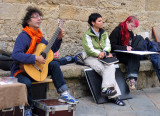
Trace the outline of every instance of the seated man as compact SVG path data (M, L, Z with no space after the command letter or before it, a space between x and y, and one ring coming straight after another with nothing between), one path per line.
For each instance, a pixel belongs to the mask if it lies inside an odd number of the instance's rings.
M18 78L18 82L20 82L26 84L27 88L28 96L28 101L30 106L29 110L32 106L32 83L33 79L25 72L23 68L23 64L35 64L35 62L42 63L40 64L45 64L46 60L42 55L38 56L32 54L35 49L36 45L39 43L43 43L47 45L48 43L43 36L41 31L39 29L41 23L42 15L41 11L37 10L39 9L29 7L25 16L22 23L23 29L22 31L16 39L12 55L14 62L11 68L11 75L17 78ZM62 73L58 62L56 61L51 61L48 66L48 74L51 75L53 82L57 91L60 95L60 97L59 101L64 102L73 103L71 104L78 103L78 101L72 96L71 96L69 92ZM62 41L62 37L64 37L64 32L62 28L61 31L53 44L51 48L54 53L59 49Z

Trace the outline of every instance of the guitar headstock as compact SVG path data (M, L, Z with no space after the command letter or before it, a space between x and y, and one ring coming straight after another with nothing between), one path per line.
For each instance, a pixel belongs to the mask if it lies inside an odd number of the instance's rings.
M59 19L58 22L59 27L62 28L65 21L64 19Z

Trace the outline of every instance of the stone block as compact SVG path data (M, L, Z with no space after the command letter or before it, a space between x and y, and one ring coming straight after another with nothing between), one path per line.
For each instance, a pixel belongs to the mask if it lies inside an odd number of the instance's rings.
M83 74L84 70L84 69L89 68L85 66L81 66L74 64L68 64L67 66L65 65L63 66L62 64L61 69L65 78L83 78L84 76L84 72Z
M9 52L13 52L14 42L10 42L9 44L8 42L7 51Z
M99 1L100 0L93 0L95 1L91 0L52 0L52 3L55 4L63 4L77 6L83 6L92 7L96 7L98 5Z
M139 68L140 72L146 71L150 71L154 70L151 62L149 61L151 60L141 60L140 63L140 70ZM124 64L120 63L119 64L120 69L121 67L122 72L127 72L127 68Z
M65 19L70 19L74 20L77 19L80 11L79 12L80 8L78 7L77 7L69 5L60 5L60 18Z
M74 56L79 53L82 52L82 47L81 43L82 37L84 33L88 28L88 24L85 22L71 20L67 20L69 21L66 21L63 27L65 32L65 35L63 39L62 47L60 49L60 57L64 57L65 56L70 55Z
M38 5L37 8L41 10L43 14L43 19L46 20L53 20L53 19L57 20L59 16L59 5ZM35 1L39 2L37 0Z
M78 6L92 7L97 7L97 6L99 2L99 0L73 0L72 3L73 1L73 5Z
M66 33L65 38L63 41L63 42L68 43L66 42L73 43L81 43L81 39L84 33L87 31L88 27L88 23L87 22L77 21L71 20L67 20L69 21L66 21L63 27L65 31L65 35Z
M94 8L82 8L77 6L67 5L60 5L60 18L64 19L73 20L87 21L88 20L88 16L92 13L98 11Z
M0 44L0 49L5 51L7 48L7 42L1 41Z
M3 41L10 41L14 40L10 37L8 37L4 36L6 37L1 37L0 40Z
M148 86L144 87L144 88L158 87L159 86L159 81L155 71L150 71L150 74L148 75L146 74L146 79L147 79L146 85ZM149 72L149 71L148 71ZM147 73L147 72L146 72Z
M145 6L145 10L148 11L160 11L160 1L158 0L146 0Z
M144 3L145 5L145 0L140 0L142 1L136 0L132 1L134 0L124 0L126 1L118 0L111 0L103 1L105 0L101 1L100 1L98 5L100 7L98 8L105 9L116 10L120 10L120 9L124 11L138 11L145 10L145 6Z
M137 89L141 89L147 86L147 83L146 85L147 81L147 78L145 73L143 73L139 72L137 83ZM148 74L148 73L147 72L147 74Z
M17 3L20 4L18 3L24 4L28 1L26 0L3 0L3 3Z
M82 47L79 43L62 43L62 46L64 47L61 47L60 52L60 57L69 56L73 56L77 55L77 54L82 52L83 48Z
M47 99L59 98L59 95L56 90L48 90L47 93L47 97L46 95Z
M153 25L155 25L154 22L149 22L149 21L142 22L140 21L140 24L139 27L134 31L135 34L139 33L140 31L142 32L142 31L148 31L149 32L149 36L150 38L149 38L152 41L155 40L152 36L152 30L151 29L152 29ZM149 31L148 30L149 30Z
M17 20L12 19L14 20L5 20L4 24L2 28L2 29L4 33L7 37L8 38L16 38L22 30L22 26L21 23L22 25L22 20L18 19L20 20L17 19Z
M4 24L4 20L0 20L0 24Z
M131 13L130 15L128 11L118 10L120 11L115 11L114 14L115 21L113 22L119 23L125 21L127 17L131 15Z
M3 24L0 23L0 36L2 36L5 34L3 27ZM1 38L2 38L3 37L1 37Z
M0 77L10 76L10 71L5 71L1 69L0 70Z
M149 12L148 15L148 22L160 23L159 16L160 16L160 12ZM154 18L153 19L153 17L154 17ZM152 24L152 26L153 26L153 25Z
M43 20L41 25L41 29L43 33L43 35L45 38L45 39L49 41L53 36L58 27L58 20L53 19L49 19L47 20Z
M27 2L31 4L42 5L48 5L49 3L53 3L51 2L47 2L51 0L27 0Z
M80 97L89 95L90 91L89 93L89 86L88 88L87 83L85 79L82 80L78 79L67 79L65 78L66 83L69 89L69 91L71 94L72 95L76 98L80 98ZM53 84L54 83L49 83L49 86L47 92L47 98L51 98L54 97L54 98L59 96L57 93L57 92Z
M89 95L90 94L91 94L84 74L84 69L88 68L89 67L74 64L73 62L72 64L70 64L64 65L60 67L62 71L67 85L72 95L77 98ZM147 63L149 64L147 65L151 65L150 62L147 62L146 60L146 65L144 62L142 63L141 64L143 68L140 68L139 76L137 85L137 89L148 88L155 87L159 86L159 82L157 76L155 72L151 66L146 67ZM58 97L58 95L53 83L51 81L48 85L47 94L47 98L53 98ZM5 76L9 76L10 75L10 71L4 71L0 70L0 75L1 77ZM124 71L123 68L123 67L127 68L122 64L119 65L122 71L123 70L123 75L126 75L126 68ZM147 69L144 69L145 68Z
M17 4L12 5L14 4L10 4L0 3L0 12L1 10L0 15L0 19L10 19L8 20L12 19L16 19L16 20L20 19L21 20L27 7L27 5Z
M143 60L141 61L140 62L140 70L141 72L145 71L149 71L154 69L153 68L151 61L150 63L150 60Z
M103 25L104 31L105 29L108 34L109 35L110 35L114 28L118 26L120 24L118 23L104 23Z

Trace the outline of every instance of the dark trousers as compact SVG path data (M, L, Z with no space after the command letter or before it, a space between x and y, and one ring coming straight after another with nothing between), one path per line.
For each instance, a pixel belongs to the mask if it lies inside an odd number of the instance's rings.
M61 93L69 89L67 87L62 73L58 62L57 61L53 61L49 63L48 72L49 75L51 75L51 77L55 86L55 89L56 87L58 93ZM32 102L32 82L35 81L26 74L21 73L16 76L18 78L18 82L26 84L28 96L27 95L29 105L31 106L33 105Z
M123 63L128 66L127 74L126 79L133 78L135 78L137 81L139 71L140 63L141 56L139 55L130 54L124 53L117 53L116 55L119 60L120 63Z

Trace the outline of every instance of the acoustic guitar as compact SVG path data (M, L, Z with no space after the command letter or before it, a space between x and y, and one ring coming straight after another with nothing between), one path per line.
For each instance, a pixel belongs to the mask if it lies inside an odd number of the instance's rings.
M24 69L27 74L33 79L36 81L43 81L45 78L46 80L46 78L48 74L48 64L53 60L54 56L53 51L51 49L52 46L58 36L58 35L61 30L61 28L64 22L65 21L61 20L59 21L59 25L56 31L48 43L48 45L42 44L44 43L39 43L36 47L36 48L33 54L37 56L38 56L42 55L46 61L45 64L40 64L39 62L35 61L35 64L24 64Z

